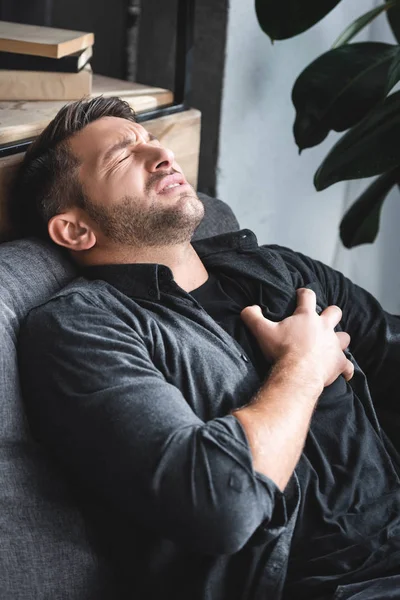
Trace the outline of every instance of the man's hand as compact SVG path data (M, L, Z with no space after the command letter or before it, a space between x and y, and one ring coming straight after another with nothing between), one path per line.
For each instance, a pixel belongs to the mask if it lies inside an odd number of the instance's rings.
M354 373L354 368L343 352L349 346L350 336L344 332L335 333L334 329L342 317L342 310L336 306L329 306L319 316L316 312L316 294L311 290L302 288L297 291L298 299L298 305L293 315L279 322L270 321L263 316L260 307L256 306L245 307L241 314L242 319L255 337L267 359L284 364L290 369L290 365L303 365L309 374L310 379L317 380L322 387L328 386L342 374L346 380L350 380Z
M342 311L336 306L329 306L319 316L316 312L316 297L313 291L306 289L298 289L298 306L293 315L277 323L264 318L258 306L251 306L244 309L241 314L243 320L256 338L265 356L275 363L266 381L248 404L232 413L240 422L247 436L253 459L253 467L274 481L282 491L292 474L301 453L315 406L325 386L330 385L342 374L348 381L353 376L354 368L343 352L351 340L347 333L336 333L334 329L341 319Z

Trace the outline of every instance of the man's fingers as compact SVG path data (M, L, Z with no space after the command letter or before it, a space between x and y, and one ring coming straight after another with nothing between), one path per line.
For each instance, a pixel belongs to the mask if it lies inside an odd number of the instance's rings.
M336 335L339 341L340 346L343 351L347 349L350 343L351 338L349 334L345 332L337 332ZM354 366L352 362L346 358L345 367L342 373L347 382L353 377L354 373Z
M260 306L255 305L249 306L245 308L241 311L241 318L253 333L257 327L258 328L261 322L265 328L266 325L272 325L273 323L264 317L261 310Z
M350 381L354 374L354 366L347 358L346 362L346 366L342 373L346 381Z
M319 315L324 318L333 329L340 321L342 317L342 311L338 306L332 305L328 307Z
M305 288L298 288L297 291L297 307L295 312L310 311L316 311L316 296L315 292L309 289Z
M339 341L341 349L344 350L349 346L350 342L351 339L349 334L345 332L337 332L336 335Z
M350 343L351 338L349 334L345 332L337 332L336 335L339 341L340 346L343 351L347 349ZM345 365L344 369L342 373L347 382L353 377L354 373L354 365L350 360L346 359Z

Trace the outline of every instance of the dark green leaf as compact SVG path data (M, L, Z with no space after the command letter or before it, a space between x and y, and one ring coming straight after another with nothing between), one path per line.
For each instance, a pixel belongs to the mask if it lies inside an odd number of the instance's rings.
M389 93L392 88L400 81L400 51L393 59L388 72L386 87L385 92L385 97Z
M393 33L397 41L400 43L400 5L397 6L388 10L387 15L388 20ZM387 3L392 0L386 0Z
M296 110L296 117L294 125L294 136L300 150L320 143L328 134L330 130L344 131L359 121L385 97L388 73L394 57L400 56L400 50L398 46L381 43L364 42L343 46L329 51L320 56L300 74L293 87L292 100Z
M398 180L399 176L398 168L393 170L378 177L360 196L345 214L341 222L340 229L340 236L345 247L350 248L367 243L374 243L379 230L381 209L386 196Z
M332 48L338 47L347 43L352 39L364 28L369 24L379 15L383 12L388 10L392 6L396 5L396 0L387 0L386 4L382 4L369 11L351 23L338 38L333 45Z
M330 12L341 0L256 0L255 4L257 17L262 30L273 40L278 40L290 38L310 28Z
M400 92L396 92L386 98L384 102L373 109L366 117L343 136L335 145L329 153L317 171L314 180L316 190L322 190L339 181L368 177L381 174L400 165Z

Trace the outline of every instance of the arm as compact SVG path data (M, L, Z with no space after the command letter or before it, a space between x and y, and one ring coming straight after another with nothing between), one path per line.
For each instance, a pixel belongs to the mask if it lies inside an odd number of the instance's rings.
M284 499L272 481L254 472L248 444L240 423L231 415L204 423L195 415L177 387L168 382L156 367L142 338L132 328L108 311L84 300L76 293L73 302L62 297L32 312L21 331L19 343L21 379L30 424L35 435L68 470L75 480L95 498L131 519L156 531L163 537L185 544L190 550L213 554L230 554L239 550L261 524L271 528L284 525Z
M255 336L267 358L275 363L270 376L257 395L247 406L234 412L234 416L240 421L247 435L252 452L254 468L269 477L283 490L286 486L300 457L316 403L325 386L330 385L341 373L349 380L353 374L353 364L345 358L343 351L349 344L349 336L345 333L335 333L334 328L341 319L341 310L335 306L330 306L319 316L316 312L316 296L311 290L299 289L298 294L298 307L292 316L277 323L265 319L258 307L248 307L242 313L242 318Z

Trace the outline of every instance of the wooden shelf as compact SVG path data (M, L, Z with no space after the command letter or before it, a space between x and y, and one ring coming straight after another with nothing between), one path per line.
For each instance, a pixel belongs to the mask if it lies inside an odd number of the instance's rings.
M9 101L0 103L0 144L3 144L37 136L47 125L67 102L63 101ZM128 102L133 109L138 113L169 104L173 102L173 95L171 91L161 88L157 88L98 75L93 75L93 87L91 97L100 95L121 97Z

